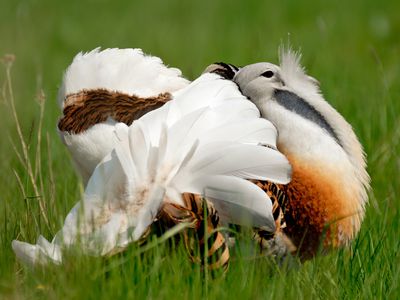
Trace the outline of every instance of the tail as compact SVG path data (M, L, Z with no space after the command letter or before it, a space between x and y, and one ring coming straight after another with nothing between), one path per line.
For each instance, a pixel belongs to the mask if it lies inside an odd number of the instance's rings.
M266 180L283 184L289 182L291 170L287 159L276 150L277 131L270 122L261 118L256 107L242 95L234 83L223 79L218 74L204 74L188 86L176 93L174 99L157 109L145 115L130 126L120 123L116 124L114 131L115 147L96 168L87 185L84 198L68 215L63 228L51 244L55 244L60 247L72 245L80 240L84 251L97 255L105 255L112 252L117 248L123 248L140 238L159 213L163 203L172 203L184 206L182 194L186 193L197 194L210 200L214 205L221 217L232 223L265 228L273 231L275 226L270 199L261 189L246 179ZM21 254L23 247L16 243L19 249L13 248L21 259L48 255L49 251L43 252L38 244L37 251Z
M58 99L60 105L63 110L63 115L58 124L60 136L70 151L77 169L86 185L96 166L113 148L113 135L114 125L118 122L123 122L128 125L148 112L158 108L171 99L174 92L188 85L189 81L181 77L181 73L179 69L166 67L160 58L143 54L141 49L107 49L102 51L96 49L90 52L78 54L65 72Z
M104 89L141 97L150 97L167 92L173 92L186 86L189 82L185 79L181 77L181 71L176 68L170 68L164 65L161 59L157 57L144 54L141 49L106 49L101 51L97 48L89 52L76 55L72 63L65 72L58 99L59 104L63 109L66 96L80 92L83 90L91 90Z

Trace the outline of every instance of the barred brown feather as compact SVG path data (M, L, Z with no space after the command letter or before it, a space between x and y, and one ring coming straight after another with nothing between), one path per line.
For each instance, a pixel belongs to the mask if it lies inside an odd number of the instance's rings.
M229 249L222 233L216 230L219 224L219 218L217 212L211 203L199 195L185 193L182 195L185 206L169 203L164 204L159 216L159 221L163 227L170 227L183 222L191 224L189 229L184 232L184 242L190 258L194 263L198 263L209 270L214 271L221 270L226 271L229 264Z
M95 90L84 90L74 94L67 95L64 104L63 116L59 121L58 126L59 130L74 134L78 134L99 123L105 122L109 117L118 122L122 122L130 126L133 121L139 118L149 112L160 107L173 98L170 93L162 93L155 97L142 98L134 95L129 95L119 92L112 92L105 89L97 89Z
M253 182L263 190L268 196L271 200L273 209L273 214L275 222L276 228L275 232L271 232L261 229L256 229L254 237L260 247L260 251L262 252L267 249L269 255L274 250L270 248L274 244L274 240L277 236L284 237L284 242L290 252L294 253L296 251L296 247L292 243L289 238L285 236L286 220L287 216L286 212L287 202L287 197L285 192L282 186L271 182L254 180Z

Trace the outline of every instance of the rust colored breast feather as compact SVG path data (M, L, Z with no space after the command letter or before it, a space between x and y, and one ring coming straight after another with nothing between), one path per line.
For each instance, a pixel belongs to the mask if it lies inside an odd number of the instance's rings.
M133 95L129 95L122 93L113 91L109 91L105 89L97 89L95 90L82 90L81 92L67 95L64 104L63 117L59 120L58 127L60 131L68 132L74 134L82 133L94 125L100 123L104 122L110 117L118 122L122 122L129 125L135 120L147 113L162 106L167 102L172 99L171 93L162 93L154 97L143 98Z
M286 226L284 231L293 241L299 248L299 253L302 258L309 258L316 254L322 242L323 249L327 250L345 245L353 238L359 229L360 225L360 212L362 209L359 205L353 189L343 181L343 174L332 169L326 169L323 173L321 169L300 161L291 156L287 156L293 168L292 182L282 188L287 198L286 205L284 206Z
M327 250L345 245L354 238L360 226L360 212L362 208L359 204L351 186L346 185L340 172L336 173L332 170L320 168L294 158L293 156L287 155L293 169L292 181L286 185L277 185L269 182L259 181L252 181L260 187L271 199L273 206L273 213L277 230L275 234L281 231L288 237L297 249L296 251L301 259L308 259L316 255L319 250ZM258 231L260 237L267 240L273 238L273 233Z

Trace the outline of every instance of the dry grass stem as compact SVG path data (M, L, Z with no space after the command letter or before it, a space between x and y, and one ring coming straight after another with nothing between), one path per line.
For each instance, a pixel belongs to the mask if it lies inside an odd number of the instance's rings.
M35 196L38 201L40 212L41 217L43 218L44 222L48 229L50 229L49 221L47 217L45 201L44 194L40 193L35 175L29 155L29 150L22 133L21 124L16 111L14 95L12 86L11 71L12 66L16 56L11 55L7 55L3 57L2 61L6 68L6 88L5 94L11 109L12 116L14 120L19 140L22 150L22 155L20 155L17 150L16 152L19 159L24 162L23 165L28 174ZM40 124L42 123L43 115L43 109L41 109ZM13 146L15 150L16 150L15 144ZM41 187L41 193L43 190ZM26 195L24 198L26 199Z

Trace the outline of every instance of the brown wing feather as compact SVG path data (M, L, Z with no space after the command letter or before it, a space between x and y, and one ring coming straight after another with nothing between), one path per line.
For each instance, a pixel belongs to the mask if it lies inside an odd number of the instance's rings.
M211 203L203 198L199 195L184 193L182 196L185 206L182 206L170 203L164 203L163 207L159 215L159 221L164 228L169 228L179 223L184 222L191 224L190 228L184 232L184 242L190 258L194 262L206 266L208 270L215 271L219 270L226 271L229 264L229 250L225 238L221 232L215 230L219 225L219 218L217 212ZM198 247L196 246L198 242Z
M129 125L135 120L147 113L162 106L167 102L172 99L172 95L168 93L162 93L155 97L143 98L133 95L128 95L123 93L110 91L103 89L98 89L94 90L84 90L78 93L68 95L65 100L65 104L63 112L63 116L59 121L58 126L59 130L74 134L78 134L88 129L93 125L104 122L109 118L113 118L116 122L122 122Z
M261 188L269 197L272 203L273 215L275 220L276 228L275 232L271 232L264 230L257 230L256 228L254 238L260 246L260 251L265 252L269 255L282 255L283 257L290 253L294 254L297 250L296 246L292 242L290 238L286 234L287 223L288 215L286 209L288 201L287 196L284 190L285 186L266 181L253 180L252 182Z
M271 200L272 204L274 220L275 220L277 231L285 227L284 211L286 203L286 195L281 186L277 184L267 181L253 180L252 182L262 189L268 196Z

